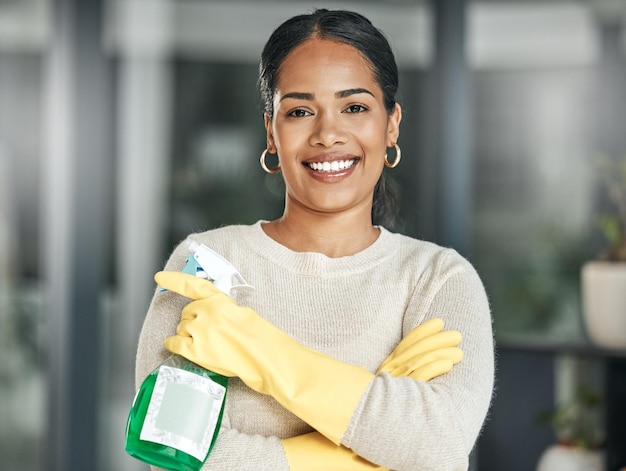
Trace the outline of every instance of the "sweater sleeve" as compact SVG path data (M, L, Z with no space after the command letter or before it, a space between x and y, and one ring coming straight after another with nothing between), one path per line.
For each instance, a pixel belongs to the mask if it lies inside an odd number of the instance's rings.
M227 470L250 471L290 471L280 439L276 437L266 437L259 435L250 435L222 426L217 442L200 471L218 471ZM160 468L151 466L151 471L165 471Z
M203 467L202 471L230 469L244 471L289 471L289 469L281 440L276 437L266 437L259 435L248 435L233 429L222 427L216 444Z
M468 458L487 414L493 389L494 359L491 317L487 298L483 285L473 267L453 251L445 251L420 282L406 312L404 336L414 327L425 320L438 317L444 320L446 329L458 329L463 335L461 346L465 358L448 373L427 383L406 378L395 378L385 373L376 377L362 399L341 442L370 461L397 471L412 470L467 470Z
M214 470L235 469L243 471L288 471L288 466L280 438L245 434L229 427L229 419L225 414L217 441L202 470ZM174 293L162 292L157 288L151 302L140 334L136 358L135 377L136 386L138 389L142 382L154 369L172 354L164 348L163 343L166 337L174 334L180 318L180 313L189 300ZM178 271L182 269L186 258L186 250L179 246L173 252L164 269ZM152 466L152 470L160 469Z

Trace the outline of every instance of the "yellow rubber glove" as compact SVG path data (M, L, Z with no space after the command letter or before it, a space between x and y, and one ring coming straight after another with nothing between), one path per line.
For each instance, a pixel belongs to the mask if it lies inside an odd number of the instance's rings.
M448 372L454 364L460 362L464 353L457 347L462 339L461 333L455 330L443 331L444 323L441 319L436 318L427 321L413 329L397 346L381 365L378 372L385 371L394 376L409 376L416 380L427 381Z
M461 342L461 334L457 331L442 332L444 322L440 319L432 319L416 327L402 340L381 366L378 372L385 371L394 376L409 376L416 381L426 381L446 373L456 364L462 360L463 351L455 346ZM336 445L317 432L305 434L282 440L283 445L290 469L294 471L352 471L387 470L366 460L344 446Z
M363 394L374 376L364 368L345 363L304 346L268 322L251 309L239 306L210 282L192 275L176 272L158 272L155 277L156 282L163 288L180 294L193 300L182 310L182 319L177 328L177 335L165 339L165 346L169 351L183 356L195 363L224 376L237 376L247 385L258 392L271 395L284 407L338 445Z
M345 446L335 444L318 432L317 431L282 440L283 446L290 471L351 471L388 470L364 459Z

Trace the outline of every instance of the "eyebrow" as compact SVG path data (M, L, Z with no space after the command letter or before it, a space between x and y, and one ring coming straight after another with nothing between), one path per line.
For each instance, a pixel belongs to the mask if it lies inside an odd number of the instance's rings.
M291 93L287 93L280 98L280 101L282 101L289 98L294 99L307 100L311 101L314 97L314 95L310 93L298 92L289 92Z
M343 90L335 93L335 98L345 98L357 94L365 93L374 96L374 94L368 90L363 88L353 88L351 89ZM294 99L298 99L311 101L314 99L314 95L312 93L298 92L291 92L287 93L281 97L280 101L282 101L289 98Z
M338 98L344 98L348 97L352 95L365 93L374 96L374 94L368 90L363 88L352 88L354 89L350 89L337 92L335 95Z

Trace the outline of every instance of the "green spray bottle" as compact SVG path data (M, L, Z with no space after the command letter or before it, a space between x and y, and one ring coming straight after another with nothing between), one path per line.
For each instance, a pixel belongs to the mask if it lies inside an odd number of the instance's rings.
M224 409L228 381L226 377L207 370L178 355L173 355L148 375L137 392L127 420L125 445L127 453L144 462L171 471L198 471L206 460L217 438ZM250 287L234 267L224 258L204 245L188 238L187 245L192 254L187 259L183 272L209 279L221 290L228 295L233 287Z

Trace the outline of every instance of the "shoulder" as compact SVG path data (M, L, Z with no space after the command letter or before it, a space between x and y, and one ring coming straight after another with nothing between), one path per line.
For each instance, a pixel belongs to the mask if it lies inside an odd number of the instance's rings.
M260 237L260 221L250 225L233 225L223 226L205 231L192 233L178 243L173 250L168 261L167 268L175 270L182 268L189 253L186 243L189 239L207 246L229 260L235 259L242 250L242 246L254 245L254 240Z
M418 300L423 298L428 293L434 295L445 292L449 294L453 292L460 296L485 296L485 288L481 278L477 271L470 261L454 249L442 246L432 242L416 239L400 234L391 234L391 245L395 251L390 269L397 273L403 273L402 277L413 287L412 297Z
M260 238L262 234L261 225L262 221L257 222L249 225L225 225L202 232L191 233L186 237L203 244L208 245L217 250L223 247L227 247L233 245L238 245L243 242L254 243L254 240Z
M260 221L253 224L247 225L228 225L222 226L205 231L193 233L188 236L189 237L202 242L228 240L232 239L234 237L250 237L255 233L261 222Z
M435 272L440 274L458 270L467 270L474 271L474 269L469 261L455 250L451 248L445 247L429 241L417 239L412 237L397 233L392 233L385 230L385 236L395 256L399 261L407 266L415 266L431 272Z

